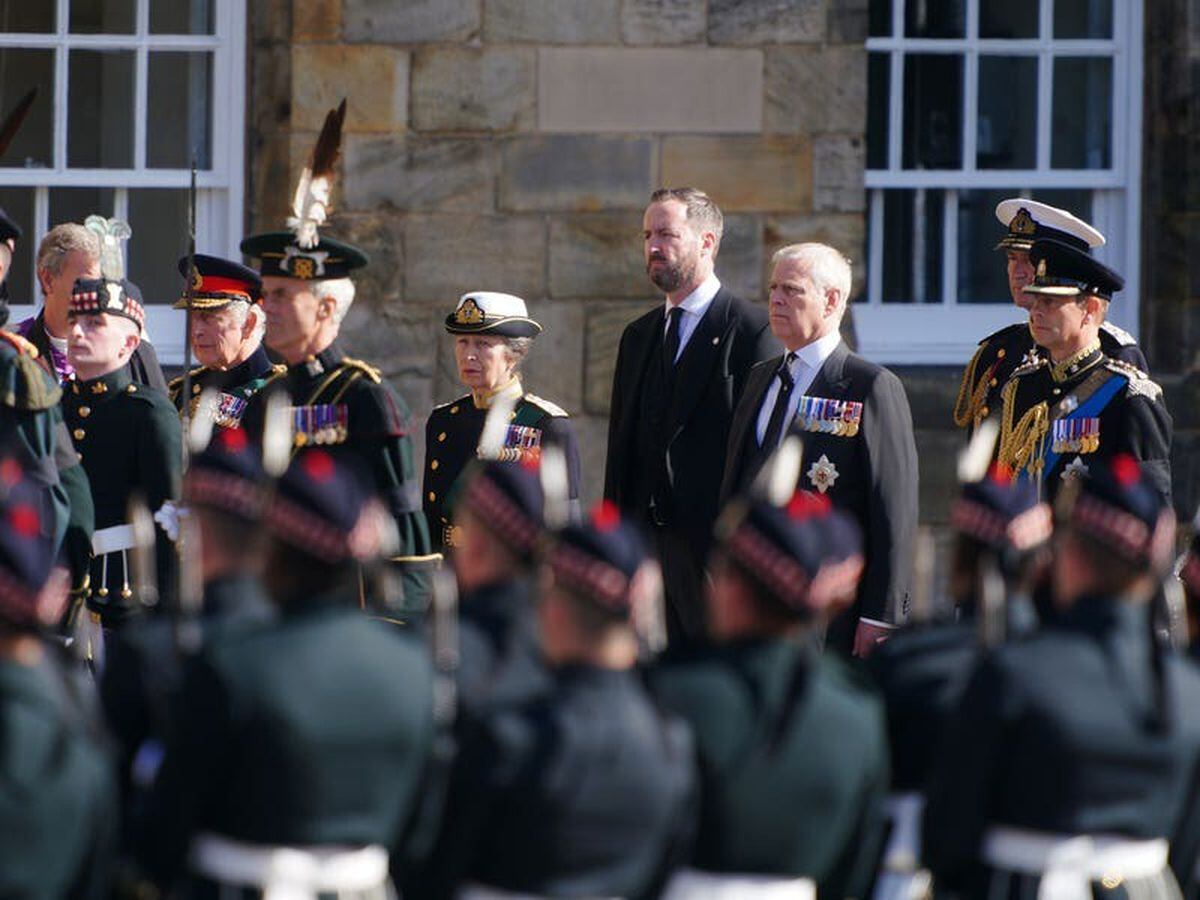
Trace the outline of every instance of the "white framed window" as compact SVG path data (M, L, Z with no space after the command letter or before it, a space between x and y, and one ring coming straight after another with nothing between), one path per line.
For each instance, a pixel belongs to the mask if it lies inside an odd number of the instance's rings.
M197 164L196 250L237 258L243 211L246 0L0 0L0 108L9 111L30 88L38 88L37 98L20 132L0 159L0 203L25 232L8 280L14 322L33 313L42 303L34 272L37 243L51 226L95 213L127 219L134 233L127 246L127 271L146 299L148 333L163 363L183 362L183 313L169 309L183 285L175 263L187 251L188 193L193 158Z
M1095 254L1125 276L1126 288L1110 306L1110 319L1136 334L1138 317L1142 50L1143 9L1137 0L872 0L868 49L869 84L867 189L868 199L867 291L853 309L861 353L884 363L963 363L983 336L1018 319L1006 286L1003 257L992 249L1004 232L993 211L999 199L1021 195L1065 207L1096 225L1108 240Z

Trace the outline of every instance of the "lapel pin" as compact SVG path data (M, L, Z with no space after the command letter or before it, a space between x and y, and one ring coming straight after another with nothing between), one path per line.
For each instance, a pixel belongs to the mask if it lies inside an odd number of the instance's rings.
M719 337L714 337L711 343L715 346L719 344Z

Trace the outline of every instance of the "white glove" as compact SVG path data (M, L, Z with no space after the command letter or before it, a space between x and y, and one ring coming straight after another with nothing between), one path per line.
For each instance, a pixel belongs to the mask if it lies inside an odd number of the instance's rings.
M178 506L172 501L164 501L160 509L153 514L154 519L173 542L179 540L180 526L180 521L190 513L186 506Z

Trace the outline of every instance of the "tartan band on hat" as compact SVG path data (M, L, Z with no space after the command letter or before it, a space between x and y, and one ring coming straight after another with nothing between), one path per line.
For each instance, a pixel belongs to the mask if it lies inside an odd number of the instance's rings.
M68 316L104 314L124 317L136 323L140 331L144 328L145 316L140 289L133 283L125 279L116 280L100 278L96 279L78 279L74 284L68 310Z
M1063 493L1061 519L1077 532L1097 542L1132 566L1152 569L1165 565L1170 557L1174 542L1175 522L1173 513L1149 482L1142 478L1139 463L1131 456L1122 453L1108 461L1091 464L1088 471L1078 480L1076 489Z
M621 619L628 618L644 592L641 588L651 580L644 577L648 558L642 539L634 527L622 519L616 506L608 501L602 501L584 522L567 526L554 534L544 560L560 585Z
M236 301L253 305L261 300L262 289L261 278L254 270L235 262L203 254L195 254L193 267L191 257L185 256L178 261L178 268L182 276L187 279L190 290L186 289L172 308L186 309L190 297L192 309L217 309Z
M951 511L951 525L961 534L999 551L1009 550L1024 553L1048 541L1052 531L1052 515L1048 505L1039 500L1036 486L1026 479L1016 480L1004 466L994 466L986 478L965 484Z
M242 428L216 429L212 439L203 451L193 456L184 479L183 491L184 501L190 505L208 506L251 523L259 521L263 515L266 497L263 487L264 475L258 452Z
M469 475L465 489L457 502L477 515L497 538L526 560L531 558L544 529L542 514L543 494L536 464L488 460L478 463L473 474Z

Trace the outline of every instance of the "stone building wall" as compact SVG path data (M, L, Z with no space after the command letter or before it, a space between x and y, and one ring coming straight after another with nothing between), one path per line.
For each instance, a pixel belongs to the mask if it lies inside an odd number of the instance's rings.
M433 405L459 395L450 340L440 325L463 291L488 288L521 294L545 329L527 361L528 388L566 407L575 418L587 472L585 500L601 491L609 387L618 336L625 323L656 301L641 260L641 212L653 187L692 184L711 192L726 214L726 232L717 261L721 279L744 297L762 300L765 262L776 247L800 239L827 240L856 260L862 260L867 0L298 0L256 0L250 5L248 230L281 226L292 188L327 109L349 96L341 180L329 233L365 247L374 262L359 280L359 297L343 329L353 352L381 366L402 391L420 423Z

